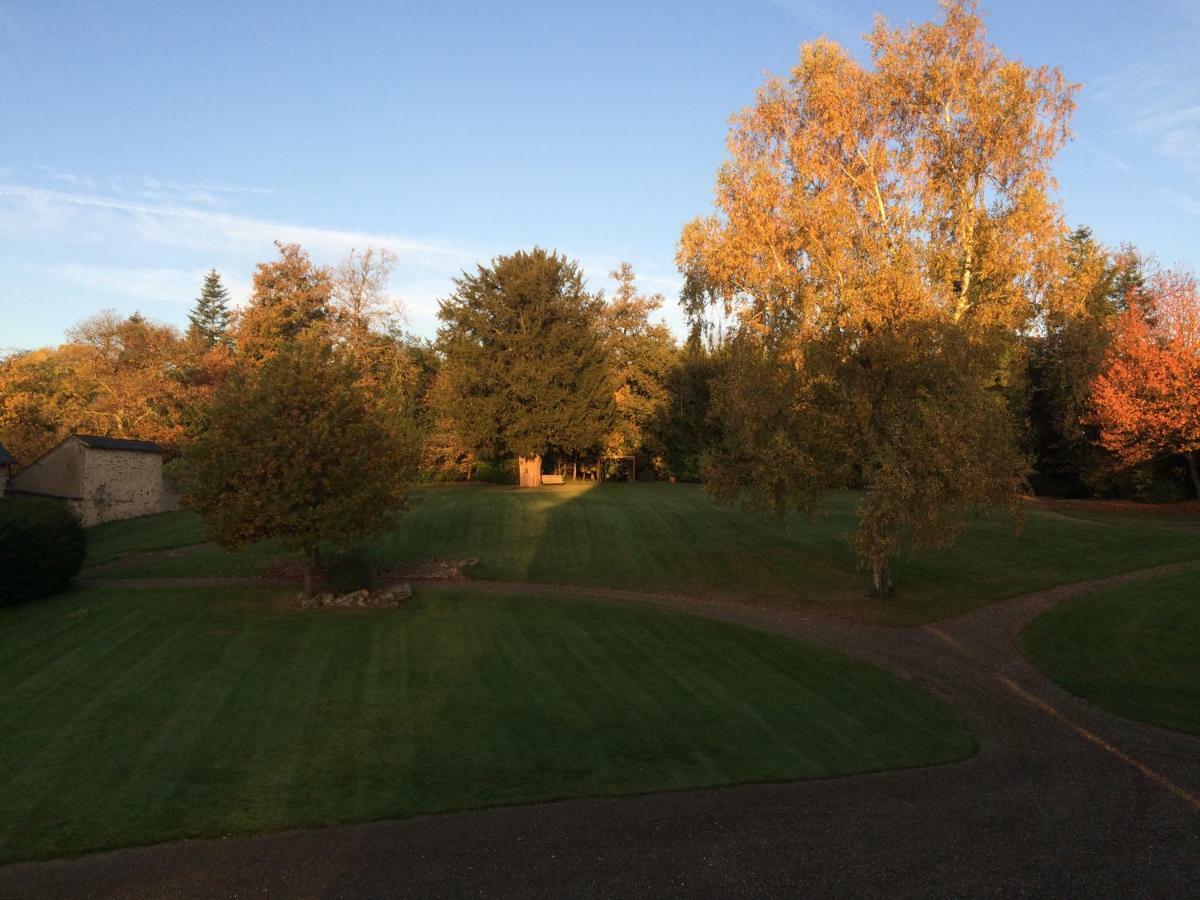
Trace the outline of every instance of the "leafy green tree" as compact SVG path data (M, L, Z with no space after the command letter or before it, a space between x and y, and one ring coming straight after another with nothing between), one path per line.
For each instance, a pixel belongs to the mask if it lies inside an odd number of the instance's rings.
M358 374L345 353L313 333L299 336L260 363L238 367L215 396L207 428L186 452L186 496L203 515L209 535L223 547L234 548L271 537L303 553L305 597L310 595L321 542L340 542L383 529L402 500L405 482L412 472L414 448L398 440L357 386Z
M574 454L598 447L613 424L616 382L602 332L603 300L587 291L578 265L559 254L536 248L496 258L491 265L457 279L455 293L441 304L438 343L444 362L438 382L438 406L455 424L463 447L482 459L519 458L521 486L535 486L541 483L542 457L551 452Z
M200 295L188 316L190 324L188 330L189 337L211 347L225 340L230 318L228 306L229 294L221 281L220 274L213 268L206 274Z
M719 441L719 423L710 416L711 384L720 377L721 349L707 345L694 333L678 353L675 366L668 372L664 382L668 400L659 411L660 418L654 430L662 438L665 474L681 480L695 482L700 480L704 458Z

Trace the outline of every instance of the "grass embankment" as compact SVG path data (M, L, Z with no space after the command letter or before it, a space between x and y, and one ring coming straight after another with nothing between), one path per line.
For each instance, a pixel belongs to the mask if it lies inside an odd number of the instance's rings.
M1019 644L1039 669L1065 688L1116 714L1200 735L1200 573L1194 572L1127 584L1069 600L1034 620L1020 635Z
M573 584L736 598L762 603L816 606L869 621L906 625L932 621L1009 596L1060 584L1200 557L1200 520L1130 516L1084 505L1058 510L1031 506L1020 534L1008 520L977 518L953 547L897 562L897 597L885 605L870 599L846 536L853 527L857 496L848 492L831 497L824 515L812 521L796 516L784 523L715 505L694 485L616 484L525 490L487 486L440 486L417 489L395 531L368 542L368 551L382 563L430 557L480 557L470 576L489 579ZM176 577L263 574L287 555L269 542L232 555L206 544L123 560L102 570L105 577ZM97 561L137 547L135 532L147 539L146 550L201 541L198 517L183 513L107 526Z
M0 611L0 862L205 835L219 835L560 798L701 787L751 781L801 779L958 760L973 752L973 739L944 704L890 675L835 653L755 631L665 612L600 603L457 594L452 588L423 588L403 610L316 613L288 610L277 591L82 589L34 604Z

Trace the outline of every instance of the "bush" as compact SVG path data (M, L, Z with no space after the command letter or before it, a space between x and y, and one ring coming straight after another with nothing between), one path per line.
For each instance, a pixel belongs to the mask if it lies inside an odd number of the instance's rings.
M65 589L82 568L86 552L86 535L78 519L64 503L50 499L18 498L0 499L0 606L18 603L43 597Z
M517 461L513 459L493 461L481 461L476 464L473 475L474 480L487 483L510 485L517 484L519 480Z
M353 547L347 550L336 552L328 558L323 567L327 589L339 595L363 589L371 590L374 586L375 578L375 565L360 548Z

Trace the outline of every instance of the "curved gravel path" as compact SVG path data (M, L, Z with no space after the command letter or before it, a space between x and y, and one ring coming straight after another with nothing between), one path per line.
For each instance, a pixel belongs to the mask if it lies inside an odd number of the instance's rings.
M910 628L871 626L825 616L720 601L622 591L476 581L449 581L447 588L653 604L826 644L885 668L945 698L969 724L980 742L980 753L964 763L826 780L533 805L221 840L190 841L0 868L0 896L108 897L653 896L1200 896L1200 738L1114 717L1063 691L1035 670L1012 645L1013 636L1032 618L1068 597L1128 580L1200 568L1192 562L1057 588L994 604L933 625Z

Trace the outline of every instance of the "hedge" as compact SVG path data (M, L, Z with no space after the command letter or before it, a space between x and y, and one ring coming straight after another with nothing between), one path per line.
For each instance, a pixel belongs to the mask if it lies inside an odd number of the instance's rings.
M66 588L82 567L86 553L86 535L79 521L65 503L49 499L8 497L0 501L0 606L18 603L43 597Z

